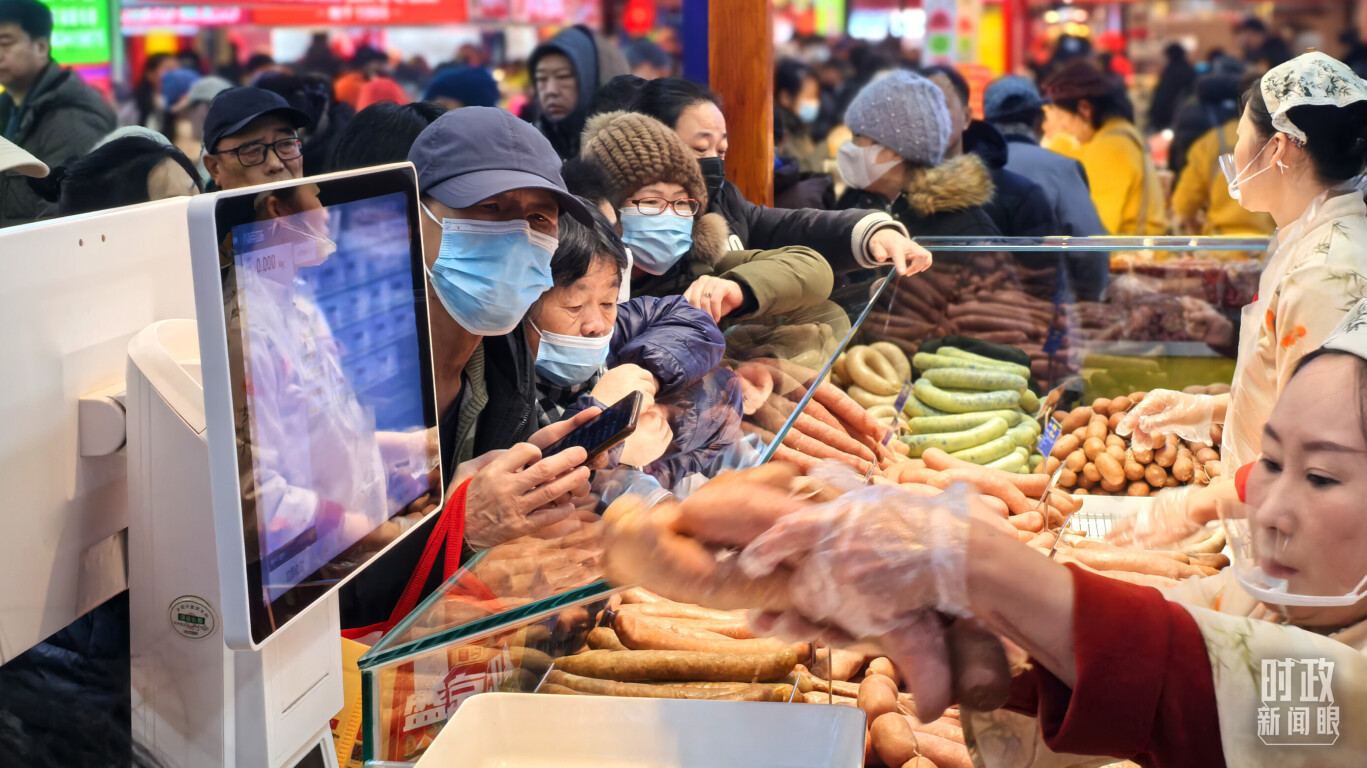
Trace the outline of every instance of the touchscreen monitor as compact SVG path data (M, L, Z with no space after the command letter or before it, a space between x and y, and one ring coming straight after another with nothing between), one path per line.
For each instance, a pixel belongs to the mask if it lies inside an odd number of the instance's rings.
M286 187L220 198L215 209L222 277L252 638L258 642L338 584L414 524L442 496L421 255L411 172L406 169L337 179L304 180Z

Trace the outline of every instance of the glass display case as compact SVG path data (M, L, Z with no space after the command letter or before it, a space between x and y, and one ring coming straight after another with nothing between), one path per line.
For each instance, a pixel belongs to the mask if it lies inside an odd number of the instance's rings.
M1029 365L1038 393L1081 375L1091 398L1161 386L1180 388L1230 380L1234 362L1221 351L1236 346L1238 309L1255 293L1266 241L1223 238L924 239L936 265L924 275L895 279L884 269L838 279L830 299L783 315L723 322L726 351L718 368L688 391L663 395L656 402L675 435L660 457L639 467L619 466L595 472L594 489L601 498L599 512L620 493L682 497L712 476L817 448L792 439L798 417L814 411L811 402L848 345L887 340L912 359L923 346L947 338L1001 346ZM586 636L618 591L601 579L594 515L584 514L547 531L481 552L361 658L364 709L363 748L367 765L413 765L460 702L485 691L533 691L555 658L583 650Z

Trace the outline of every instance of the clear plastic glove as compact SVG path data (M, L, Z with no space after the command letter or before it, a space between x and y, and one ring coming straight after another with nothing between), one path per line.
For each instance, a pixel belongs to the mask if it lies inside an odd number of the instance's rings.
M1205 523L1196 512L1202 505L1201 500L1206 489L1195 485L1163 490L1154 496L1151 504L1135 513L1117 521L1106 538L1107 542L1118 546L1142 549L1160 549L1167 548L1191 536L1201 530Z
M1165 444L1165 436L1171 434L1188 441L1210 444L1216 406L1216 397L1209 395L1193 395L1169 390L1160 389L1151 391L1139 404L1134 406L1118 424L1116 431L1122 437L1133 435L1133 443L1143 447L1160 448Z
M956 615L966 615L967 597L966 559L970 531L967 486L954 487L935 498L916 497L894 486L873 486L781 518L771 528L752 540L740 556L740 566L752 579L766 576L785 564L791 565L790 596L793 608L814 623L836 625L854 637L878 637L905 625L910 614L929 609Z

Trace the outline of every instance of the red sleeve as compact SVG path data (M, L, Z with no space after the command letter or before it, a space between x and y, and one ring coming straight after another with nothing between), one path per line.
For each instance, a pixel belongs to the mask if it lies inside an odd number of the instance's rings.
M1240 501L1247 503L1246 492L1247 484L1249 476L1256 462L1252 462L1239 468L1235 474L1235 487Z
M1114 580L1072 566L1075 594L1074 653L1077 661L1078 683L1072 690L1037 663L1032 671L1015 679L1008 708L1038 717L1046 744L1055 752L1112 756L1156 767L1198 765L1208 768L1225 768L1213 680L1204 640L1188 611L1163 597L1157 590Z

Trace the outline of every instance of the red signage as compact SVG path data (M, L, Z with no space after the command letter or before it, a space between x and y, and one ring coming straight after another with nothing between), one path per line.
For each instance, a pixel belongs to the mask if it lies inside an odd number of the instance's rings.
M217 4L216 0L206 0L205 4L197 6L153 5L124 7L121 12L121 28L135 30L182 27L207 27L229 25L293 26L352 25L356 26L458 24L469 21L466 3L447 0L330 0L315 3L308 0L257 0L249 6Z

